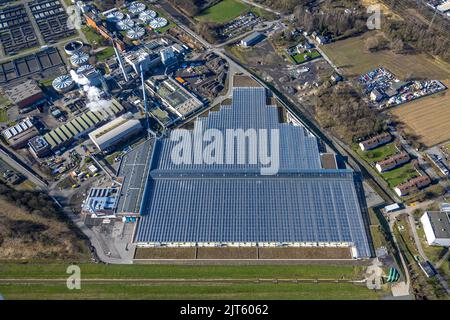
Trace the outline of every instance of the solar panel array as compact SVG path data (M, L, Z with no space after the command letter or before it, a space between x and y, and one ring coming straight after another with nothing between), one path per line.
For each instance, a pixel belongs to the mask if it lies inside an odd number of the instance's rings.
M231 164L174 164L171 160L171 150L176 144L168 139L158 140L154 147L150 174L146 186L141 208L141 215L135 239L139 243L151 242L162 243L185 242L215 242L219 243L242 242L252 243L259 242L284 243L301 242L352 243L357 249L358 257L371 257L371 250L355 187L353 172L349 170L326 170L321 168L317 140L302 127L279 123L277 109L266 105L266 96L264 88L233 88L233 105L211 113L209 117L201 120L203 128L215 128L222 132L230 128L280 129L280 154L281 170L275 175L260 175L259 165Z
M268 167L269 165L254 164L249 161L250 148L248 142L244 153L239 152L238 138L227 139L227 134L237 132L229 129L242 129L242 133L254 129L256 139L266 139L268 152L262 152L270 156L279 149L280 172L301 169L321 168L319 152L316 138L307 132L304 127L279 122L278 109L274 106L266 106L265 88L235 88L233 92L233 101L232 106L224 107L218 112L211 112L207 118L201 118L196 121L194 130L188 132L191 138L182 140L175 139L174 133L178 135L179 131L172 131L172 137L158 143L156 147L152 169L166 170L182 172L186 170L192 170L229 172L232 170L246 172L260 172L261 168ZM222 163L211 163L214 155L206 154L200 162L196 164L195 157L196 153L202 155L206 147L210 142L204 140L197 133L205 132L209 129L217 129L222 135L222 150L229 150L230 145L234 145L234 153L226 153L226 157L231 157L228 165L225 156L221 157ZM183 147L179 144L190 144L192 140L196 142L192 144L193 149L186 164L176 164L171 157L175 146ZM276 138L277 133L279 137L279 148L272 148L271 140ZM239 163L239 159L242 159L243 164ZM190 149L187 145L185 150ZM262 140L258 140L257 145Z

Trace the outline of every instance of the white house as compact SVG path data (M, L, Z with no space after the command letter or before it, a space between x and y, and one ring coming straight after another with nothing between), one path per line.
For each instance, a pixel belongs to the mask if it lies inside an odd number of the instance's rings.
M423 226L426 238L429 245L450 247L450 224L449 215L445 212L436 212L426 211L420 220Z

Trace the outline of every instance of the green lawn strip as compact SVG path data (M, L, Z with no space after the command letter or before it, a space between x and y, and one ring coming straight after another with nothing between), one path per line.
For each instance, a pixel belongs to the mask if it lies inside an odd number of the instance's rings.
M251 12L264 19L268 21L274 20L277 18L276 14L273 13L261 8L252 6L250 10Z
M96 53L96 57L98 61L103 61L111 57L115 54L114 48L112 47L106 47L106 48Z
M99 44L103 41L103 37L96 32L96 31L91 28L87 26L83 26L85 27L82 27L82 31L86 37L90 44Z
M51 86L54 79L44 79L46 80L41 80L40 83L42 86L48 87Z
M7 109L5 108L1 108L0 111L0 122L8 122L9 119L8 118Z
M236 278L245 279L250 278L254 279L265 278L314 279L318 278L323 279L339 279L343 277L347 279L362 279L365 268L361 266L317 265L310 265L284 266L276 265L254 266L189 266L167 265L113 265L91 264L80 264L81 274L82 277L94 279L98 278L103 279L115 278L119 279L136 278L169 279L177 278L182 279L197 279ZM69 264L17 264L4 262L0 264L0 278L66 278L66 269Z
M185 285L172 285L168 284L162 285L118 284L85 284L81 283L81 290L68 290L64 284L28 285L0 285L0 291L6 299L219 299L223 300L230 299L290 299L294 300L301 299L313 299L317 300L332 299L352 300L357 299L379 299L381 293L367 289L364 285L359 285L340 283L296 284L259 284L197 285L193 284Z
M197 20L207 22L224 23L228 22L233 19L242 14L242 13L251 9L249 5L236 0L223 0L215 5L205 10L197 16L195 17Z
M392 188L413 178L419 176L418 172L414 168L412 163L411 162L392 170L386 172L381 174L381 175L387 182L391 188Z

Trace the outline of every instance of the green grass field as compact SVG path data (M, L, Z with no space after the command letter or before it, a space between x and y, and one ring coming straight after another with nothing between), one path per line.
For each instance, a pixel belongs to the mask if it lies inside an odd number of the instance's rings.
M398 152L397 148L396 148L394 143L389 143L375 149L367 151L361 151L361 150L358 145L355 148L360 156L367 162L370 164L370 163L374 163L385 159L385 158L395 154Z
M8 122L9 118L8 120L7 109L5 108L1 108L0 111L0 122Z
M96 57L98 61L103 61L111 57L115 54L114 49L113 47L108 47L104 49L96 54Z
M418 172L413 167L412 163L408 163L400 167L386 172L381 174L381 175L387 182L391 188L392 188L406 181L415 177L419 176Z
M304 299L319 300L339 299L343 300L366 299L379 299L381 293L369 290L364 285L342 284L327 283L323 284L262 284L198 285L174 285L166 284L162 285L122 284L104 284L98 285L81 283L81 290L68 290L64 284L54 284L40 285L36 284L26 285L0 285L0 293L7 299L156 299L231 299L289 299L293 300Z
M290 57L294 64L301 64L307 61L310 61L319 57L320 57L320 53L316 50L312 50L311 52L304 53L302 54L298 53L295 55L291 55ZM306 60L305 56L305 55L310 58Z
M0 262L0 279L42 279L42 283L25 283L5 284L0 284L0 293L7 299L379 299L383 293L368 290L364 284L357 285L348 283L275 283L271 282L253 283L253 280L264 279L363 279L365 267L360 266L332 265L269 265L247 266L194 266L172 265L122 265L80 264L81 274L81 290L68 290L63 282L45 282L45 279L64 279L68 277L65 264L52 264L36 263L22 264L7 262ZM212 282L205 284L196 282L190 283L163 283L126 282L126 279L247 279L251 281L238 283L226 283ZM100 283L99 279L118 279L117 283ZM95 282L83 283L83 279L90 279Z
M83 278L111 278L128 279L132 278L161 279L168 279L175 278L184 279L231 278L235 279L262 278L293 278L314 279L318 278L325 279L337 279L343 277L347 279L359 279L363 278L364 267L357 266L333 265L270 265L248 266L193 266L171 265L114 265L92 264L79 264ZM66 269L69 264L26 264L0 263L0 278L62 278L66 277Z
M199 21L219 23L225 23L235 18L240 15L244 12L250 10L250 6L239 1L235 0L223 0L215 5L205 10L195 17Z
M103 37L97 33L91 28L87 26L83 26L81 30L83 32L90 44L94 44L98 45L99 44L103 41Z

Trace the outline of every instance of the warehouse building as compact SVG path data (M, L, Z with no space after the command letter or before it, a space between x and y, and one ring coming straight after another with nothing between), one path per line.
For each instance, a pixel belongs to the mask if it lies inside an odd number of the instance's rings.
M12 148L17 149L22 148L26 146L29 140L38 135L39 135L39 132L32 122L32 119L27 117L15 125L5 129L2 133L4 137L7 142Z
M20 109L31 108L40 105L46 102L46 99L43 92L36 82L36 81L32 80L28 80L4 91L10 100L16 104Z
M429 245L450 247L450 222L448 213L442 211L440 212L438 211L436 212L426 211L420 219L423 226L426 238Z
M168 138L156 140L152 148L152 155L148 160L148 176L143 187L137 188L144 191L140 205L130 208L140 214L134 241L139 247L262 247L266 248L289 247L328 248L344 248L354 258L367 258L373 255L367 228L367 215L361 183L354 171L347 169L323 169L321 162L317 138L304 127L279 122L277 106L267 104L265 88L235 87L233 91L232 105L222 107L220 111L210 113L208 117L197 119L192 136L198 128L219 130L225 136L225 130L236 129L248 130L252 128L271 129L268 134L272 135L273 130L279 132L279 168L276 174L263 174L266 165L255 163L218 163L208 164L201 162L175 163L172 159L173 149L192 140L174 141ZM144 176L146 169L142 157L148 157L148 152L127 160L127 171L133 172L132 162L139 164L140 176ZM209 142L203 141L199 146L204 148ZM121 197L128 196L125 191Z
M43 138L50 146L50 150L54 151L62 147L70 145L75 140L87 134L107 121L114 118L118 115L122 113L124 109L117 100L113 99L108 107L102 109L97 111L89 111L69 121L63 125L45 134Z
M142 126L139 120L133 119L131 113L127 113L109 122L103 126L95 130L89 134L91 140L100 151L105 151L109 150L118 144L125 141L131 137L137 134L142 131Z
M29 141L28 144L30 152L33 156L37 158L41 158L49 155L51 150L49 143L42 137L41 136L37 136Z
M258 32L254 32L256 33L253 33L241 40L241 45L245 47L249 47L254 45L258 43L263 40L265 36L262 34Z
M81 210L85 213L92 214L98 216L107 216L114 215L114 211L116 207L118 198L118 188L92 188L89 192L88 196L84 202Z

